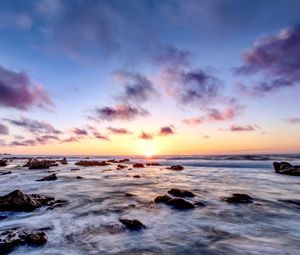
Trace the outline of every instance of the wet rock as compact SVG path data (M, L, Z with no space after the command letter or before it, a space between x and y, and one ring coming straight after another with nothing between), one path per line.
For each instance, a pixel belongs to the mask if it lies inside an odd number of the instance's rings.
M132 167L137 168L144 168L144 164L138 163L136 163L132 165L134 166Z
M58 167L58 163L50 163L50 167Z
M273 162L273 166L275 171L275 173L288 175L295 176L300 176L300 166L294 166L287 162Z
M198 201L194 203L195 206L199 206L203 207L207 205L206 204L200 201Z
M80 161L75 163L75 165L87 167L96 166L105 166L110 165L107 162L103 161L86 161L82 160Z
M127 168L127 166L119 164L118 163L117 168L118 170L122 169Z
M47 236L45 232L39 231L18 230L12 229L14 230L7 230L0 233L0 254L3 255L7 254L13 251L18 247L23 245L34 246L42 246L46 244L47 242Z
M114 159L109 159L111 160L107 160L107 162L112 163L116 163L118 162Z
M134 219L132 220L128 219L124 219L120 218L119 220L127 229L136 231L146 228L145 225L144 225L138 220Z
M278 201L285 203L292 204L297 206L300 207L300 200L298 199L279 199Z
M83 177L79 176L77 176L76 179L83 179Z
M141 176L139 175L134 175L133 178L141 178Z
M174 196L179 197L194 197L195 195L191 192L187 190L182 190L174 188L170 190L169 189L168 193Z
M164 196L157 196L154 200L155 203L165 203L172 199L171 197L167 195L162 195Z
M81 169L79 168L72 168L69 170L73 171L77 171Z
M65 157L59 162L64 165L68 164L66 157Z
M223 199L225 201L229 203L239 204L240 203L251 203L253 202L253 198L246 194L235 193L234 195L233 193L231 197L227 197Z
M134 194L130 193L126 193L123 195L127 197L131 197L136 196Z
M52 174L41 179L35 180L38 181L50 181L57 180L58 179L55 173L53 174Z
M46 160L29 159L27 163L23 166L26 167L28 167L30 169L48 169L51 165L54 162Z
M184 169L184 167L180 165L173 165L169 167L166 168L168 169L178 171L180 171Z
M170 206L171 206L176 209L192 209L196 207L190 202L189 202L186 200L182 198L173 198L165 203Z
M152 162L151 163L147 163L146 166L160 166L161 164L160 163Z
M5 175L12 174L12 172L10 171L0 171L0 175Z
M29 212L39 207L47 205L52 201L55 199L52 197L48 197L35 194L29 195L25 194L19 190L16 190L6 195L0 197L0 211L22 211Z
M131 161L128 159L122 159L118 161L116 162L118 163L125 163Z
M5 160L0 160L0 167L4 167L7 166L7 161Z
M61 207L68 203L66 200L53 200L55 201L51 201L48 205L47 211L48 210L53 210L54 208Z

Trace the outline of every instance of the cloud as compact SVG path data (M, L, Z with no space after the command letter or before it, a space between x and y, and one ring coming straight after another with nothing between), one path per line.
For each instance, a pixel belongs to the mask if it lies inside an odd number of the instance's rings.
M128 121L136 119L138 117L142 117L148 115L149 113L148 111L142 108L130 105L131 104L117 104L119 105L103 107L102 108L96 107L93 112L93 114L89 116L89 118L98 121L107 120L105 121L121 120Z
M23 72L17 72L6 69L0 66L0 106L22 110L27 110L32 107L53 108L54 104L48 93L40 86L34 85L33 86L27 74Z
M78 128L74 128L70 131L76 135L83 136L87 136L88 134L87 130Z
M81 139L80 138L72 136L70 137L62 140L63 143L67 142L65 143L72 142L77 142Z
M285 121L291 124L300 124L300 118L299 117L296 117L292 118L288 118L284 119Z
M167 126L165 127L161 127L159 134L161 136L173 135L174 133L173 129L172 128L172 127Z
M127 101L142 103L154 98L158 95L156 91L155 91L152 83L146 76L136 72L131 72L124 70L121 69L113 72L113 77L117 80L123 83L125 89L123 93L120 97L120 99L126 102Z
M96 131L94 132L93 133L94 137L100 140L103 140L110 141L110 140L107 136L100 133Z
M242 55L243 65L235 69L236 73L250 76L255 75L261 75L260 81L256 82L250 88L241 83L238 83L239 89L251 95L258 96L262 96L270 92L276 91L283 88L294 86L300 82L300 75L299 71L300 67L300 25L296 25L285 29L274 35L264 36L256 40L253 47L243 52Z
M229 129L229 131L236 132L251 131L255 131L261 128L257 125L243 125L245 126L239 125L232 125Z
M9 133L8 127L0 123L0 135L8 135Z
M108 130L113 134L119 135L132 134L131 132L124 128L119 128L107 127L107 131Z
M51 124L47 123L48 122L34 120L26 117L23 117L19 119L20 120L6 118L2 120L4 120L10 123L11 124L24 129L32 133L39 134L43 133L52 134L61 134L62 132L53 127Z
M183 123L188 125L195 126L202 124L204 120L203 119L202 117L195 117L191 118L183 119L182 123L183 121Z
M139 135L138 139L139 138L140 139L149 140L153 139L153 135L149 133L143 132Z

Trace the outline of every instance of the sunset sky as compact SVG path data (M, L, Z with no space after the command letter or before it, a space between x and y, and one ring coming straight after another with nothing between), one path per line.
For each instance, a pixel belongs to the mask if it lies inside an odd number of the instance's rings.
M23 0L0 0L0 153L35 154L80 154L101 155L116 154L120 155L246 153L300 152L300 0L249 1L223 0L110 0L103 1L83 0L43 0L39 1Z

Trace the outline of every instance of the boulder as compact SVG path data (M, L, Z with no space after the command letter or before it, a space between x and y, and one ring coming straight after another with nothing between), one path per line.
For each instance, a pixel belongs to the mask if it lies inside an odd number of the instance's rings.
M154 200L155 203L165 203L172 199L171 197L167 195L162 195L164 196L157 196Z
M35 180L38 181L50 181L57 180L58 179L55 173L52 174L41 179Z
M77 176L76 179L83 179L83 177L79 176Z
M59 162L64 165L68 164L66 157L65 157Z
M125 163L131 161L128 159L120 159L122 160L118 160L117 163Z
M152 162L151 163L147 163L146 166L160 166L161 164L160 163Z
M7 166L7 161L5 160L0 160L0 167L4 167Z
M117 169L123 169L128 167L125 165L118 164L117 167Z
M122 219L120 218L119 220L127 229L136 231L146 228L145 225L142 224L139 220L133 219L134 220L126 219Z
M12 174L12 172L10 171L0 171L0 175L5 175Z
M184 167L180 165L173 165L169 167L166 168L168 169L178 171L180 171L184 169Z
M18 230L12 229L14 230L7 230L0 233L0 254L3 255L7 254L13 251L18 247L23 245L32 246L42 246L46 244L47 242L47 236L45 232L39 231Z
M231 197L227 197L223 199L225 201L229 203L239 204L240 203L251 203L253 202L253 198L246 194L235 193L234 195L233 193Z
M165 203L170 206L171 206L176 209L192 209L196 207L193 204L182 198L173 198Z
M144 164L138 163L132 165L134 166L132 167L137 168L144 168Z
M170 190L169 189L168 193L174 196L179 197L194 197L195 195L190 191L186 190L182 190L175 188L174 188Z
M6 195L0 197L0 211L22 211L29 212L34 210L39 207L47 205L52 201L55 199L52 197L48 197L35 194L30 195L26 194L25 194L19 190L16 190Z
M295 176L300 176L300 166L294 166L287 162L273 162L273 166L275 171L275 173L288 175Z
M80 161L75 163L75 165L87 167L96 166L106 166L110 164L104 161L86 161L82 160Z
M29 159L27 163L23 166L30 168L28 169L48 169L50 167L53 162L48 160L41 160L33 159Z
M141 178L141 176L139 175L134 175L133 178Z

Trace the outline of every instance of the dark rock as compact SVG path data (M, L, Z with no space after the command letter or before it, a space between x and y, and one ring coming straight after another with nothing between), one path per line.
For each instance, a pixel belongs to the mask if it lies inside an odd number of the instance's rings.
M77 171L81 169L79 168L72 168L69 170L73 171Z
M175 208L176 209L191 209L196 207L191 203L185 200L186 199L178 198L172 198L172 199L166 202L166 204L171 206Z
M80 161L75 163L75 165L87 167L96 166L105 166L110 165L107 162L103 161L86 161L82 160Z
M151 163L147 163L146 166L160 166L160 163L152 162Z
M275 173L288 175L295 176L300 176L300 166L294 166L287 162L273 162L273 166L275 171Z
M7 254L13 251L18 247L23 245L34 246L42 246L46 244L47 242L47 236L45 232L39 231L16 230L6 230L8 231L1 232L0 235L0 254L3 255Z
M58 167L58 163L52 163L51 162L50 167Z
M162 196L157 196L154 200L155 203L165 203L172 199L170 196L166 195Z
M206 204L200 201L198 201L194 203L195 206L199 206L203 207L207 205Z
M300 200L298 199L282 199L278 200L278 201L290 204L296 205L300 207Z
M141 176L139 175L134 175L133 178L141 178Z
M79 176L77 176L76 179L83 179L83 177Z
M180 171L184 169L184 167L180 165L173 165L169 167L166 168L172 170Z
M122 159L116 162L119 163L123 163L131 161L128 159Z
M25 163L24 167L28 167L30 169L48 169L51 165L54 162L46 160L42 160L32 159L30 158L26 164Z
M187 190L182 190L174 188L170 190L169 189L168 193L174 196L179 197L194 197L195 195L191 192Z
M117 165L117 169L122 169L127 168L127 166L119 164Z
M126 228L130 230L134 230L137 231L142 229L146 227L139 221L135 219L132 220L128 219L122 219L120 218L119 220L122 224L126 226Z
M23 193L19 190L16 190L4 196L0 197L0 211L28 211L26 212L32 211L37 208L49 204L50 201L54 200L54 198L50 197L41 196L36 194L28 195Z
M239 204L240 203L251 203L253 202L253 198L246 194L244 194L236 193L231 196L232 197L227 197L223 199L225 201L229 203Z
M127 197L131 197L136 196L134 194L130 193L126 193L123 195Z
M53 174L52 174L41 179L35 181L50 181L57 180L58 179L55 173Z
M59 162L64 165L67 164L68 164L66 157L65 157Z
M144 168L144 165L140 163L137 163L132 165L134 166L132 167L137 168Z
M7 166L7 161L5 160L0 160L0 167L4 167Z
M10 171L2 171L1 170L0 175L5 175L12 174L12 172Z

